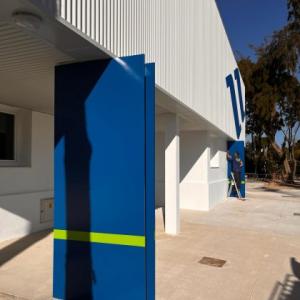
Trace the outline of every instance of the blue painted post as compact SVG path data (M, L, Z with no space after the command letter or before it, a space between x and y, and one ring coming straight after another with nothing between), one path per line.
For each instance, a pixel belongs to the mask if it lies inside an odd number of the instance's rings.
M54 299L100 299L104 300L125 299L133 300L154 299L154 139L154 67L150 65L145 68L144 55L123 58L94 61L60 66L56 68L55 77L55 202L54 247L54 285L53 289Z

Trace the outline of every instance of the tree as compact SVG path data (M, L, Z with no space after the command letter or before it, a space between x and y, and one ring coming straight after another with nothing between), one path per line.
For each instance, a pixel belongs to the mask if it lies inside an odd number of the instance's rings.
M251 144L248 144L247 150L248 154L251 152L251 156L248 156L248 160L253 162L254 166L254 172L257 173L260 168L259 163L261 159L262 137L264 132L261 120L263 120L260 116L259 102L257 101L255 96L257 93L257 78L254 77L254 74L258 66L249 59L251 58L241 58L239 61L239 68L243 77L244 82L246 89L246 134L251 137Z
M282 166L282 175L285 180L293 180L296 171L295 148L297 134L300 126L300 86L297 74L300 68L300 0L288 0L288 22L286 26L279 31L274 32L270 39L265 41L260 47L255 48L257 56L257 60L254 64L249 58L241 58L239 65L246 87L247 129L247 133L252 136L252 142L257 158L260 159L261 137L266 136L270 144L277 155L278 159ZM276 135L280 130L285 138L281 146L276 143Z

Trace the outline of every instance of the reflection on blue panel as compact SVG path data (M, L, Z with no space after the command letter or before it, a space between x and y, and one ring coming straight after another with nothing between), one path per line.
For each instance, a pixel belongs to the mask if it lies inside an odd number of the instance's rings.
M93 221L91 225L91 231L110 232L138 235L145 235L144 221L145 201L144 202L145 182L145 104L144 95L145 91L144 76L144 60L141 56L126 59L126 68L113 59L107 67L104 75L90 94L85 105L88 138L91 144L92 150L90 177L91 217ZM126 73L129 68L133 72L140 75L140 81Z

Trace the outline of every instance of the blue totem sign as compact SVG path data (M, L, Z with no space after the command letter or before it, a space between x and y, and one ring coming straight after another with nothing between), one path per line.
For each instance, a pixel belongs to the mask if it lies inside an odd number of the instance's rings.
M239 190L242 197L245 198L245 152L244 141L231 141L229 142L228 143L228 172L229 184L233 186L233 181L231 173L232 174L233 174L237 185ZM229 196L233 197L237 197L237 192L235 188L236 187L233 187L230 195Z
M55 299L72 299L131 300L154 299L155 257L154 227L155 217L154 180L155 94L154 64L145 65L144 55L122 58L101 60L58 66L55 71L55 208L54 241L54 282L53 293Z

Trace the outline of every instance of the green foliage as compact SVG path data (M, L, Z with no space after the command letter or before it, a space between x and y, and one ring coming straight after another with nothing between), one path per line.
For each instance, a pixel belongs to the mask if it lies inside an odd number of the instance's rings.
M279 163L281 164L284 176L287 179L292 180L295 173L296 164L295 159L296 136L300 126L300 84L297 76L300 69L300 0L287 0L288 16L287 24L279 31L274 32L271 38L267 40L259 47L255 48L257 56L257 61L253 62L248 58L241 58L239 62L239 67L243 77L246 89L247 134L251 135L252 143L253 161L257 162L262 159L260 152L266 147L262 145L262 137L266 137L270 146L268 149L269 153L264 158L268 157L272 161L270 165L275 166ZM284 141L282 145L276 145L275 137L279 130L284 134ZM270 173L274 167L270 167Z

